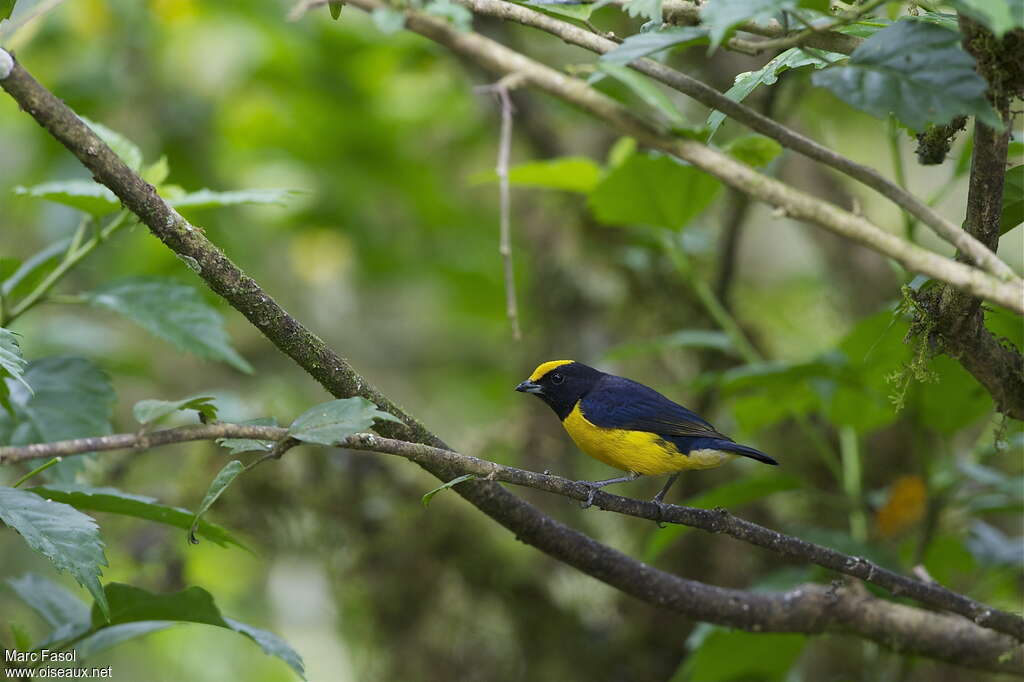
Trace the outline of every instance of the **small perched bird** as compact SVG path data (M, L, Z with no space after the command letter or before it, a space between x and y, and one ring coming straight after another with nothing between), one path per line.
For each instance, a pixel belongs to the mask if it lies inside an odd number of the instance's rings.
M626 476L599 481L580 481L590 486L590 494L583 507L591 506L595 492L606 485L634 480L641 475L673 474L653 501L660 503L682 470L714 468L739 454L770 465L779 464L775 459L751 447L734 442L696 414L643 384L604 372L571 360L557 360L543 363L527 379L516 386L515 391L535 394L552 408L575 443L584 453L618 469L628 472Z

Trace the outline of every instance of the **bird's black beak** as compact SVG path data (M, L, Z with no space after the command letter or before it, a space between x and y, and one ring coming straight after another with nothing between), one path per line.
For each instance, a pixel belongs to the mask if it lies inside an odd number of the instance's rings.
M543 389L540 384L530 381L523 381L515 387L515 390L519 392L538 394L543 394Z

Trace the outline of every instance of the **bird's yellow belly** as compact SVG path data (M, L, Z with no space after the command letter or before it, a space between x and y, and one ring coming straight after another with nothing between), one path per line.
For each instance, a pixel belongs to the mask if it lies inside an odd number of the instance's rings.
M577 404L572 411L562 422L565 429L579 448L588 455L618 469L649 475L658 475L685 470L713 468L736 456L732 453L708 449L691 451L688 455L683 453L671 442L653 433L620 429L611 429L599 427L587 420Z

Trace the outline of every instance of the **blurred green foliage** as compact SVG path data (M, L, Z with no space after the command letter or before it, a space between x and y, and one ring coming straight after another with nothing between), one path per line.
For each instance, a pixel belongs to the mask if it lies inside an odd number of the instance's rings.
M918 567L943 584L1001 608L1020 609L1022 566L1022 424L996 417L990 397L957 363L910 341L902 286L928 286L881 259L754 207L692 168L613 139L585 116L542 97L517 92L513 211L524 343L510 341L497 243L496 106L472 88L489 77L399 28L394 16L320 10L289 24L286 3L77 0L3 38L33 74L99 129L109 143L269 292L379 386L463 452L518 466L595 479L608 471L575 451L551 416L510 390L538 361L569 356L642 380L704 413L721 429L778 457L783 472L749 477L745 464L685 476L672 495L693 506L722 506L769 525L908 572ZM67 510L56 539L99 552L100 535L82 511L99 518L108 566L101 577L75 574L100 600L138 610L82 642L80 650L124 680L291 680L300 655L311 679L664 679L693 680L938 679L938 667L853 641L732 632L653 611L525 547L449 494L432 479L410 465L367 454L302 447L241 477L225 453L252 461L263 445L253 440L68 458L7 495ZM0 273L7 302L28 302L0 333L0 442L24 443L135 430L132 406L146 400L137 421L180 425L215 404L220 420L287 424L327 397L119 207L57 143L5 97L0 103ZM706 52L702 36L682 30L625 43L633 50L684 47L669 60L886 173L879 122L810 87L809 73L837 55L788 51L770 61ZM721 538L573 508L564 500L523 489L523 497L607 543L687 577L725 586L779 589L832 576ZM679 123L706 119L716 142L747 164L842 203L856 199L871 218L897 232L901 218L881 201L623 69L623 59L596 60L518 28L480 22L477 28L544 54L548 62L600 69L602 89ZM0 644L38 644L52 628L80 637L95 621L77 588L11 531L0 533ZM957 223L963 217L967 142L944 167L907 167L908 183ZM1020 318L992 307L988 327L1018 348L1024 346ZM593 17L621 34L637 33L637 22L605 7ZM1019 269L1021 231L1009 224L1001 253ZM750 10L715 20L716 44ZM435 3L435 14L465 23L459 5ZM629 14L657 17L659 3L637 1ZM0 472L7 487L41 462ZM547 11L589 18L593 8L548 6ZM717 247L730 233L743 241L735 256ZM976 674L943 667L942 680L974 680ZM640 496L655 492L652 481L615 491ZM180 530L196 523L202 544L189 546ZM170 628L151 624L168 618L207 624ZM63 275L35 301L30 296L56 272ZM240 631L281 660L258 656ZM726 258L736 258L734 275L720 278ZM1003 211L1017 225L1018 200Z

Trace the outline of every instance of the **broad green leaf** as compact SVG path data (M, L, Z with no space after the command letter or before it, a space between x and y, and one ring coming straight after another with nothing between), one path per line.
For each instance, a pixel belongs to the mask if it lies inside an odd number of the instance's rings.
M799 479L791 475L775 473L768 473L740 478L718 486L706 492L678 503L684 506L708 509L723 507L731 510L775 493L799 488L801 484ZM679 537L693 529L680 525L672 525L659 531L651 536L644 551L643 560L649 562L654 560Z
M192 519L189 529L189 541L193 544L199 544L195 534L201 522L201 518L218 498L245 469L244 465L239 460L232 460L221 469L211 483L203 500Z
M691 166L684 165L669 157L644 154L634 154L607 175L589 196L589 205L598 221L609 224L643 224L674 229L683 228L713 202L721 186L718 180Z
M80 117L96 134L108 146L113 150L130 169L137 172L141 168L143 157L140 148L126 137L102 124L90 120L84 117Z
M765 166L777 157L782 151L781 145L773 139L760 135L753 134L737 138L729 142L724 148L729 154L746 164L757 167Z
M399 31L404 27L405 21L405 16L403 12L387 7L379 7L372 10L371 17L376 28L382 33L387 35L395 33Z
M1019 0L948 0L952 5L961 13L979 22L1001 38L1006 32L1024 26L1024 4Z
M470 10L449 0L433 0L424 7L424 11L428 14L446 19L459 30L464 32L472 30L473 13Z
M601 56L601 61L616 64L625 65L633 61L671 48L704 43L708 40L706 28L693 26L670 27L664 30L639 33L628 37L617 47Z
M634 17L644 18L650 21L660 23L663 21L662 8L662 0L628 0L622 7L629 16Z
M223 361L245 373L252 373L252 366L232 348L219 312L205 302L195 288L168 278L136 277L113 281L84 296L90 304L122 314L154 334L171 342L180 349L207 359Z
M88 359L69 357L51 357L29 362L23 377L34 390L30 394L22 385L8 382L11 404L14 409L13 416L0 411L0 441L14 446L86 437L107 435L112 433L110 420L116 397L107 374ZM84 466L83 456L69 457L45 473L48 478L69 483Z
M848 104L881 119L887 118L890 113L910 129L921 132L930 124L945 124L958 115L973 115L989 125L1001 129L1002 123L985 97L987 83L975 70L975 60L960 47L961 35L933 24L903 19L876 33L854 51L846 65L831 67L814 74L811 79L815 85L827 88Z
M618 345L607 351L604 357L608 360L618 360L638 355L674 349L689 348L708 348L718 350L726 353L735 354L735 350L729 337L726 333L716 330L686 329L647 340Z
M133 586L117 583L105 585L106 597L110 605L110 617L109 626L103 622L94 608L92 616L93 627L109 627L132 623L161 623L165 625L169 622L196 623L225 628L242 634L254 641L266 654L279 658L305 679L304 665L300 656L282 640L273 634L223 616L209 592L194 586L174 593L156 594ZM139 634L145 634L144 627Z
M16 186L13 190L16 195L42 199L66 205L94 216L102 216L120 210L121 206L116 196L107 188L97 183L87 180L68 180L43 183L32 187Z
M16 270L5 279L0 289L5 297L11 300L25 296L40 283L57 265L70 243L70 239L63 239L49 245L19 265Z
M214 396L196 396L174 401L166 401L150 399L137 402L133 407L133 416L140 424L147 424L155 422L166 416L178 411L198 411L204 420L209 421L215 420L217 416L217 407L213 404Z
M141 176L145 181L153 185L158 186L164 183L169 174L169 165L166 156L161 156L159 160L150 165L142 171Z
M563 157L554 159L528 162L509 168L509 181L511 185L542 188L583 193L591 192L600 180L601 167L591 159L584 157ZM471 177L472 182L496 182L498 178L495 171L482 172Z
M790 48L772 59L759 70L742 73L736 76L732 87L723 94L735 101L741 102L760 85L772 85L776 83L780 74L787 70L811 66L817 69L823 68L838 59L845 58L844 54L818 51L806 52L799 48ZM726 118L721 111L713 110L709 115L706 124L712 136Z
M672 681L731 682L738 680L756 680L760 682L783 682L805 646L808 638L804 635L785 633L755 633L729 629L700 623L687 640L689 652Z
M179 624L172 621L143 621L105 627L75 642L74 649L81 661L97 653L112 647L122 642L137 638Z
M700 13L701 24L709 30L712 49L716 48L733 33L736 26L747 21L761 22L774 18L784 10L795 10L798 4L796 0L715 0L702 5Z
M334 20L338 20L341 14L342 10L345 5L345 2L341 0L330 0L328 3L330 15Z
M88 605L61 585L41 575L34 573L27 573L18 578L10 578L6 582L19 597L23 601L40 615L53 630L45 639L44 644L64 640L80 635L90 628L90 611Z
M998 338L1002 338L1007 340L1019 349L1024 348L1024 326L1019 315L1004 308L990 304L986 304L985 317L986 327Z
M92 594L103 614L109 617L109 608L99 579L103 568L107 564L98 527L92 518L65 504L47 501L30 492L7 487L0 487L0 520L21 535L32 549L49 559L58 570L68 572Z
M1003 192L1001 221L1000 226L1000 234L1004 234L1024 221L1024 165L1018 165L1007 170L1005 176L1005 183Z
M5 379L10 378L20 383L26 389L31 392L31 388L24 378L24 372L28 363L23 358L16 334L4 328L0 328L0 404L9 412L13 412L9 397L10 390Z
M669 97L658 84L647 76L620 64L608 62L598 62L599 71L611 76L625 85L649 106L659 110L674 125L683 126L687 123Z
M0 4L0 20L4 20L8 19L13 11L14 7L18 0L3 0Z
M261 452L268 452L272 450L275 444L273 441L269 441L253 439L227 438L221 438L216 441L218 445L228 449L230 455L235 455L243 453L256 451ZM276 418L271 417L267 418L259 418L242 422L241 424L249 425L270 426L279 426Z
M440 492L466 481L476 479L476 474L469 473L454 478L433 489L422 496L421 501L424 507L427 507L434 496Z
M304 442L328 446L332 445L356 433L364 432L372 426L376 419L401 423L399 419L388 413L380 410L373 402L360 397L354 397L326 402L311 408L295 419L288 429L289 436Z
M288 201L298 193L296 190L286 189L254 189L220 192L207 189L203 189L167 200L171 205L180 209L204 209L245 204L263 204L286 205Z
M979 421L983 416L991 414L993 407L992 399L984 387L967 372L959 362L947 356L938 356L930 360L928 368L934 377L934 382L916 386L909 404L919 416L922 426L933 429L949 437L964 428Z
M159 504L155 498L127 493L112 487L95 488L76 484L50 484L26 489L48 500L67 504L80 510L111 513L145 520L187 530L191 529L195 514L187 509ZM231 544L243 549L249 549L224 527L202 520L197 527L198 534L223 548Z

